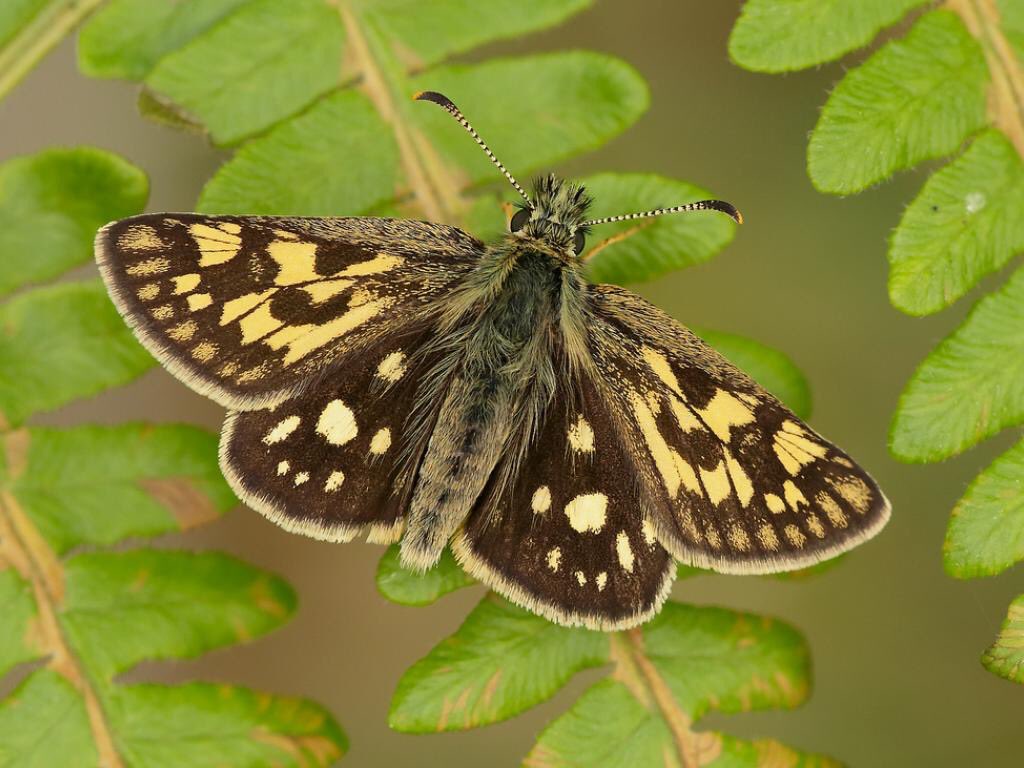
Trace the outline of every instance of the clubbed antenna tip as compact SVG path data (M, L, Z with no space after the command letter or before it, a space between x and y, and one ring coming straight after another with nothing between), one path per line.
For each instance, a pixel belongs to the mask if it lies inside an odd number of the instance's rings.
M442 94L432 91L419 91L413 96L413 100L420 101L429 101L439 105L450 111L457 109L452 101Z
M703 210L714 210L724 213L734 219L739 224L743 224L743 217L736 207L729 203L719 200L705 200L667 208L660 208L642 212L613 216L585 222L584 226L592 226L600 224L620 222L663 215Z
M726 214L733 218L739 224L744 224L744 219L742 213L733 205L723 201L714 200L708 201L708 209L717 210Z
M512 175L497 158L454 103L447 97L437 92L431 91L419 91L412 98L417 101L427 101L437 104L451 114L473 138L490 160L502 173L509 182L525 200L532 210L533 203L525 191Z

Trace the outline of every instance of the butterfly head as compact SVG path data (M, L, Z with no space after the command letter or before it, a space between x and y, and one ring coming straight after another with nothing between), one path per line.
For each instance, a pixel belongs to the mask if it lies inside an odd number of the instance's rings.
M591 200L582 186L564 180L552 174L537 179L534 183L532 200L519 205L509 224L511 234L517 238L540 241L558 253L571 253L577 257L582 253L589 228L585 222L585 216Z
M442 107L461 124L524 200L510 221L510 231L513 237L535 240L558 254L570 254L577 259L582 253L589 228L595 225L628 221L674 213L702 210L717 210L730 216L738 223L742 223L743 217L732 204L718 200L705 200L640 212L613 216L587 221L584 216L591 202L582 186L565 181L552 174L539 178L534 184L533 197L528 194L499 160L452 101L442 94L431 91L422 91L413 96L417 100L430 101Z

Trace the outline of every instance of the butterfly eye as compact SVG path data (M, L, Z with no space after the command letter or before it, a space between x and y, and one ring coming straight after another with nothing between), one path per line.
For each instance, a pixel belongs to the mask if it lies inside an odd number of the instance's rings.
M581 230L576 230L573 249L576 256L581 254L585 246L585 233Z
M532 211L524 208L516 212L513 216L510 222L510 232L516 232L524 227L531 217Z

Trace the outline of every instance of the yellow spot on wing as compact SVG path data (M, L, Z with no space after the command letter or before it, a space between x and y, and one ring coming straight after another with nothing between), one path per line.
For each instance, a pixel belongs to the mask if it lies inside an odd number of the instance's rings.
M722 442L729 443L731 428L748 424L754 420L754 414L750 407L725 390L719 389L712 398L704 409L699 412L704 421Z
M552 499L549 487L545 485L537 488L531 499L531 509L536 514L542 514L548 511L551 505Z
M204 341L196 345L191 352L193 358L200 362L209 362L215 355L218 349L216 345L208 341Z
M750 546L750 541L747 533L739 524L735 523L730 526L728 533L728 538L731 546L738 551L745 552L749 550Z
M381 378L389 382L394 383L400 380L405 372L405 354L400 350L391 353L384 358L377 367L376 375Z
M765 502L770 511L775 514L782 514L786 509L785 502L778 495L770 493L765 493L764 496Z
M732 482L740 502L743 507L747 507L750 503L754 494L754 487L749 477L739 463L728 450L723 448L726 462Z
M357 436L358 430L353 411L342 401L336 399L327 404L319 418L316 429L331 445L343 445L349 442Z
M672 410L681 429L686 432L704 429L704 425L698 420L689 407L685 405L676 398L672 398L670 403Z
M150 276L163 273L169 269L170 263L166 258L159 257L144 260L127 267L125 271L127 275L135 277L141 277Z
M301 418L296 415L291 415L278 422L263 438L263 442L267 445L275 444L285 439L295 431L301 423Z
M791 480L786 480L783 486L784 494L786 502L792 510L796 511L801 504L807 506L808 504L807 499L796 485Z
M793 524L788 524L784 530L784 534L789 542L795 547L802 548L806 543L806 536Z
M209 307L212 303L212 298L210 294L206 293L200 294L190 294L187 299L188 306L191 311L197 311Z
M353 264L342 270L334 274L333 277L354 277L387 272L404 263L404 258L382 253L375 257L366 261Z
M285 326L271 335L265 338L264 341L270 348L276 351L312 330L316 326L309 324L304 325Z
M593 493L576 496L567 504L564 511L572 528L578 532L599 532L603 527L605 523L608 498L602 493Z
M632 573L633 571L635 558L632 549L628 535L625 531L621 531L617 534L616 541L616 551L619 563L625 571Z
M174 315L173 307L169 305L163 305L152 310L152 316L159 321L166 321L172 319Z
M228 301L224 303L219 325L224 326L245 314L271 297L278 289L272 288L260 293L248 293Z
M285 241L274 241L267 246L267 251L270 256L278 265L279 269L274 282L278 285L293 285L317 280L322 277L315 269L317 244L313 243Z
M175 341L182 342L190 340L195 334L198 329L198 325L193 321L189 320L175 326L168 331L168 336Z
M757 533L758 540L763 548L773 552L778 550L780 543L775 531L770 524L765 523L759 526Z
M807 513L806 524L808 528L817 538L821 539L825 537L825 530L819 518L814 513Z
M547 554L546 560L548 568L553 572L557 572L561 561L561 552L560 548L556 547L550 550Z
M645 517L642 522L642 535L646 544L649 546L653 546L656 540L656 536L654 527L648 518Z
M337 318L322 325L316 326L306 334L296 339L289 344L289 350L283 359L286 366L303 358L361 325L381 312L390 302L385 299L365 304L350 310Z
M568 439L571 447L577 452L590 453L594 451L594 433L592 428L584 417L580 415L574 425L571 426L568 431Z
M829 478L828 481L839 494L844 499L859 513L864 514L869 510L872 499L872 492L868 485L860 478L851 476L843 478Z
M828 518L836 528L846 528L848 524L847 516L833 497L825 491L821 491L815 497L816 502L825 512Z
M155 250L163 248L165 245L153 227L146 225L134 225L123 232L118 239L118 244L121 249L144 250Z
M659 351L645 345L641 351L642 356L644 360L657 377L678 395L683 396L678 380L673 371L670 364L664 354Z
M200 252L199 266L204 268L225 263L235 257L241 248L241 239L237 233L241 231L238 225L223 223L219 227L214 227L202 224L194 224L189 227L189 232L193 237ZM235 232L229 232L228 229L235 229Z
M637 392L631 392L630 397L630 402L633 408L636 419L657 469L662 478L665 489L670 499L675 499L681 482L681 478L672 452L658 429L655 418L647 402Z
M268 361L263 361L258 365L244 371L237 376L237 382L242 383L247 383L265 377L272 367Z
M392 440L391 433L389 428L382 428L375 433L371 441L370 448L371 453L377 455L381 455L385 453L391 445Z
M150 283L141 287L137 292L138 299L141 301L150 301L154 299L159 295L160 287L157 283Z
M723 460L715 469L710 471L700 468L700 474L709 499L713 505L717 505L726 498L731 495L732 490L728 475L726 462Z
M354 284L354 280L342 279L336 279L313 283L309 285L303 286L302 290L308 293L313 303L318 304L323 302L343 292Z
M692 465L680 456L675 450L671 450L671 455L675 464L676 470L684 487L691 492L703 497L703 490Z
M805 430L796 422L792 420L787 420L780 427L781 432L789 436L795 442L801 445L806 451L819 458L824 456L827 452L827 448L819 443L813 441Z
M260 339L279 328L283 325L283 321L279 320L272 315L270 303L263 303L239 321L239 326L242 333L241 342L244 346Z
M331 492L339 488L343 484L345 477L344 473L341 470L331 472L325 484L325 491Z
M191 292L199 285L201 279L199 273L191 273L183 275L172 277L174 284L174 294L179 295Z
M792 475L797 475L803 467L826 455L828 451L827 447L811 440L799 425L790 420L783 423L780 429L775 433L773 445L776 454L786 471Z

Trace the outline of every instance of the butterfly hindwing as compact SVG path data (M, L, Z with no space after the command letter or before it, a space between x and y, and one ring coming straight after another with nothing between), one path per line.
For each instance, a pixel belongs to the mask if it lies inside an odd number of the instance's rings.
M561 385L544 415L544 426L520 463L512 453L495 469L491 486L453 541L453 551L469 572L506 598L564 624L579 624L608 630L635 624L656 612L668 594L676 571L673 559L655 539L655 530L647 518L626 444L619 435L607 401L585 376L577 389Z
M600 320L591 331L593 357L609 386L608 392L628 424L639 473L643 476L659 541L678 559L692 565L733 573L765 573L805 567L847 550L876 533L887 521L890 506L875 482L842 451L815 433L775 398L670 317L628 291L610 286L595 286L591 302Z
M452 285L472 267L485 246L457 228L414 221L367 218L212 217L193 214L149 214L112 223L98 233L96 251L101 270L117 306L144 344L164 365L198 391L237 411L279 404L348 353L400 331L445 296Z
M419 352L428 331L401 333L355 355L318 385L270 409L230 413L222 430L220 452L222 471L240 499L286 529L325 540L348 541L364 532L372 542L391 543L401 535L408 495L412 488L420 444L414 435L416 395L426 366Z

